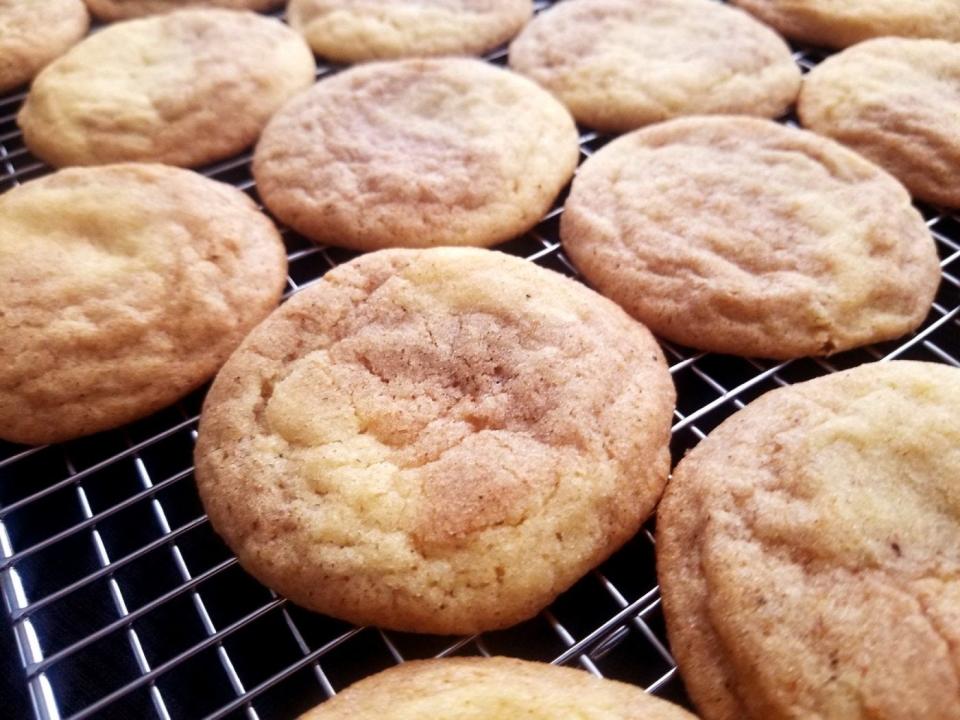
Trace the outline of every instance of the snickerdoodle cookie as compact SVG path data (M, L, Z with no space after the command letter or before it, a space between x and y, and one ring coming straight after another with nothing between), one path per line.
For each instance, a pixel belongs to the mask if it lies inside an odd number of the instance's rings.
M833 47L845 47L870 38L884 36L928 37L960 41L960 4L955 0L729 0L733 4L745 9L786 36L803 42Z
M283 5L286 0L85 0L92 14L105 21L116 21L192 7L217 7L238 10L246 10L263 11L275 9Z
M38 71L52 60L65 52L86 34L90 22L83 0L0 0L0 92L10 90L31 80Z
M255 151L253 170L261 199L278 218L316 242L366 250L390 247L421 247L441 245L494 245L524 233L539 221L572 175L578 159L578 138L574 122L563 106L531 81L478 60L450 58L369 63L327 78L289 102L268 124Z
M183 166L197 166L235 154L253 143L270 116L290 96L314 82L314 61L308 47L297 34L279 21L253 13L216 9L184 10L115 24L85 39L39 74L18 117L25 141L33 153L52 165L92 165L124 160L148 160Z
M680 115L725 113L775 117L784 113L794 101L800 86L800 71L783 39L744 12L711 0L579 0L561 3L537 16L510 46L509 66L537 81L565 103L579 122L605 132L621 132Z
M203 408L195 457L198 489L213 525L252 575L302 606L353 622L426 633L468 633L505 627L531 617L633 535L654 508L666 479L674 390L662 354L649 332L609 301L575 281L515 257L477 248L435 248L423 250L386 250L364 255L329 272L321 281L293 297L250 334L217 376Z
M827 59L806 75L798 105L799 116L806 127L846 144L891 172L918 198L951 207L960 207L960 44L937 40L882 38L864 42Z
M505 42L514 36L532 15L532 0L291 0L286 14L291 25L305 36L312 49L319 55L337 62L350 63L378 59L459 54L480 54Z
M640 688L620 682L598 678L576 669L503 657L483 658L457 658L408 662L361 680L303 716L300 720L374 720L380 718L395 720L666 720L695 720L694 716L677 706L649 695Z
M686 686L705 720L746 720L915 718L957 720L960 709L960 370L945 365L915 362L875 363L768 393L720 425L676 467L657 515L657 562L669 638Z
M23 443L56 442L122 425L168 405L211 377L248 331L277 305L285 280L286 256L278 231L242 192L185 170L158 165L131 164L64 170L8 191L0 197L0 409L0 439Z
M903 187L883 170L830 139L765 120L740 117L703 117L673 120L629 134L606 145L581 167L562 215L561 235L566 252L594 286L666 339L709 351L779 358L829 354L865 344L896 338L916 328L928 314L941 276L934 240Z

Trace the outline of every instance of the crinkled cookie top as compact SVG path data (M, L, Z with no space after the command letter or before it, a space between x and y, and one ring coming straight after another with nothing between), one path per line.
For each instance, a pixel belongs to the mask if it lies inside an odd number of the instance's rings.
M696 348L724 353L780 358L829 354L865 344L897 338L919 326L928 313L941 278L934 239L902 186L883 170L830 139L765 120L740 117L700 117L673 120L623 136L603 147L580 168L561 218L561 235L566 252L594 286L663 337Z
M960 41L960 5L954 0L729 0L735 5L742 7L789 38L813 44L834 47L846 47L870 38L884 36L929 37Z
M960 696L960 370L945 365L907 361L870 364L769 393L724 422L678 464L657 514L658 569L671 645L689 691L705 720L775 720L804 717L874 720L878 718L957 719Z
M531 616L632 536L654 507L669 470L668 444L675 393L662 356L649 332L608 301L574 281L514 257L476 248L373 252L332 270L321 281L295 296L252 333L219 374L204 406L196 455L198 487L213 524L253 576L303 606L354 622L421 632L463 633L508 626Z
M477 55L492 49L512 38L531 17L533 9L532 0L291 0L287 13L290 24L304 35L315 52L319 55L337 62L350 63L382 59L444 55Z
M883 167L896 177L919 199L951 207L960 207L960 108L960 43L926 39L880 38L861 43L827 59L805 76L798 104L798 113L804 126L844 143Z
M448 58L363 64L323 80L288 103L269 123L255 151L253 168L260 196L278 218L317 242L367 250L394 247L429 247L439 245L492 245L515 238L538 223L572 175L579 157L577 130L571 117L561 104L530 80L475 59Z
M313 84L315 65L310 50L296 33L278 20L251 13L218 9L190 9L114 24L90 36L46 68L34 82L18 118L26 143L33 153L52 165L91 165L122 161L153 161L192 168L239 152L253 143L271 115L294 93Z
M56 442L122 425L168 405L210 378L250 329L276 306L286 279L286 254L277 230L242 192L186 170L157 165L126 164L106 167L68 169L25 184L0 196L0 409L0 438L23 443Z
M623 132L681 115L710 114L744 114L773 118L787 112L800 88L800 71L783 39L742 11L711 0L578 0L559 3L538 15L511 44L508 58L511 68L534 79L564 102L579 122L605 132Z

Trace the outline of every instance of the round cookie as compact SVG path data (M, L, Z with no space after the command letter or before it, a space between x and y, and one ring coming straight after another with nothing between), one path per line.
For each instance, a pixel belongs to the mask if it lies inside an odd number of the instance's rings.
M676 467L657 515L657 563L668 635L684 681L704 720L777 720L791 718L921 718L955 720L960 704L960 370L945 365L915 362L874 363L769 393L723 422Z
M112 21L123 20L192 7L217 7L236 10L266 11L276 9L283 5L285 0L85 0L92 14L104 21Z
M960 44L937 40L883 38L864 42L827 59L805 76L797 111L804 126L842 142L883 167L898 178L916 198L951 207L960 207L960 124Z
M249 335L218 375L204 405L195 456L197 486L212 524L251 575L297 604L350 622L424 633L463 634L506 627L531 617L635 534L654 508L666 480L674 390L662 354L649 332L610 302L579 283L515 257L476 248L435 248L424 250L386 250L362 256L329 272L321 281L293 297Z
M540 220L573 173L580 154L575 124L563 106L531 81L478 60L449 58L369 63L327 78L289 102L268 124L254 154L253 171L261 199L278 218L314 241L362 250L443 245L495 245L528 231Z
M18 118L26 143L33 153L53 166L102 164L126 160L149 160L191 168L236 154L253 143L273 112L292 95L313 83L315 66L311 52L300 37L278 20L247 12L213 9L185 10L112 25L90 36L38 74Z
M286 13L291 26L303 34L315 53L336 62L352 63L381 59L461 54L479 55L511 39L532 16L532 0L291 0Z
M300 720L369 720L375 717L396 720L488 720L521 718L547 720L695 720L694 716L677 706L647 694L639 687L596 677L575 669L502 657L487 658L456 658L406 662L358 682L302 716Z
M509 67L536 80L566 104L578 122L604 132L618 133L681 115L704 114L743 114L775 118L789 110L799 90L801 75L788 47L778 35L740 10L709 0L581 0L564 2L538 15L510 45Z
M6 92L26 83L45 65L65 52L86 34L89 24L89 18L82 0L0 0L0 92Z
M129 164L64 170L10 190L0 197L0 381L0 438L13 442L35 444L62 441L122 425L167 406L209 379L250 329L276 306L285 283L287 256L277 230L242 192L185 170L158 165Z
M830 139L765 120L731 117L677 119L632 133L607 144L580 168L563 212L560 231L565 251L591 283L662 337L692 347L721 353L778 358L831 354L857 346L897 338L919 326L929 311L941 277L934 240L903 187L884 171Z
M729 0L732 4L743 8L773 27L787 37L811 44L842 48L870 38L884 36L926 37L960 41L960 5L954 0L839 0Z

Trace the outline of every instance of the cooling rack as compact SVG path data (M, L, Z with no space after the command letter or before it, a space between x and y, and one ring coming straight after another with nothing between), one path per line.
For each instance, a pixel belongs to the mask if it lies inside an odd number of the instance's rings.
M61 445L28 448L0 443L0 594L19 654L11 681L26 688L33 713L38 720L97 718L240 718L254 720L291 718L361 678L405 660L438 656L502 654L575 666L595 674L637 684L658 695L689 706L666 642L654 567L652 526L648 526L616 554L532 620L503 631L468 637L429 637L355 627L295 607L248 577L212 530L202 510L192 478L192 456L203 389L162 412L120 429ZM923 328L908 338L823 359L802 359L779 363L699 353L663 343L679 395L671 446L675 460L727 416L767 390L868 362L904 357L960 365L960 216L926 206L920 208L938 244L944 281ZM49 172L24 146L14 118L24 96L23 92L0 98L0 192ZM557 232L563 197L532 232L499 248L568 275L577 276L561 249ZM355 255L335 247L321 248L285 230L289 260L288 295ZM206 175L241 188L257 199L248 153L202 170ZM609 139L584 130L580 138L582 157L587 157ZM815 50L796 48L796 61L807 70L824 56ZM507 51L500 49L486 59L504 65ZM318 78L337 69L321 66ZM538 2L538 11L554 3Z

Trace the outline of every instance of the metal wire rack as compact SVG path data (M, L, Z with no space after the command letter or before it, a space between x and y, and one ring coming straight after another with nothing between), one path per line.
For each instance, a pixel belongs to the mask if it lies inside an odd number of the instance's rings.
M355 627L296 608L246 575L207 523L192 480L192 455L203 389L166 410L124 428L61 445L28 448L0 443L0 590L21 657L23 682L38 720L93 717L290 719L360 678L406 659L440 656L501 654L579 666L594 674L635 683L660 696L689 705L666 643L654 568L652 525L533 620L507 630L464 638L427 637ZM960 365L960 216L921 206L942 257L943 282L930 316L916 334L895 343L869 347L823 360L804 359L778 363L698 353L665 343L678 393L672 448L676 460L730 413L770 389L867 362L901 357ZM50 171L26 150L14 119L25 93L0 98L0 192ZM557 230L562 198L531 233L498 248L575 277L576 273L560 249ZM336 248L316 246L286 230L289 261L288 293L294 292L354 255ZM247 153L202 170L207 175L256 195ZM585 158L608 139L585 131L579 140ZM807 69L822 59L817 52L798 48L795 59ZM501 48L486 59L503 65L507 52ZM337 70L321 66L318 77Z

